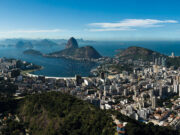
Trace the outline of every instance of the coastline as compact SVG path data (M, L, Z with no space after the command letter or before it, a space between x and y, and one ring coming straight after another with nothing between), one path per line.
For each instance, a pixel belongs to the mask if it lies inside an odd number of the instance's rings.
M29 74L36 71L39 71L45 68L42 66L41 67L37 69L27 70L22 70L21 73L23 75Z
M32 74L32 72L42 70L44 67L43 66L39 69L32 70L28 70L25 72L20 74L30 77L38 78L36 77L40 76L44 76L46 80L47 79L54 79L59 80L57 79L62 79L66 80L71 79L75 80L77 78L73 77L60 77L50 76L38 75ZM87 77L81 77L85 79L85 78L89 78Z
M55 80L62 79L66 80L71 79L75 79L75 77L57 77L51 76L53 77L49 76L39 75L32 74L32 72L38 71L44 69L44 68L42 65L41 68L32 70L27 70L21 71L21 74L29 77L35 77L35 78L39 76L43 76L47 79L57 79ZM81 77L84 78L88 78L86 77Z
M55 80L62 79L66 80L71 79L75 79L75 77L55 77L47 76L43 76L47 79L57 79ZM29 73L27 73L26 76L31 77L37 77L42 75L36 75ZM84 78L88 78L86 77L81 77Z
M70 57L66 56L54 56L46 55L42 55L43 57L50 58L61 58L69 60L79 61L86 62L99 62L97 61L101 58L96 59L90 58L78 58L72 57L68 56Z
M62 79L66 80L71 79L75 79L75 75L74 77L63 77L51 76L39 75L33 74L33 72L43 70L44 68L42 65L40 68L31 70L22 70L21 73L22 75L30 77L34 77L37 78L39 76L43 76L47 79L57 79L55 80ZM89 77L87 76L82 76L83 79L84 77L84 79ZM90 62L94 62L92 61L87 61Z

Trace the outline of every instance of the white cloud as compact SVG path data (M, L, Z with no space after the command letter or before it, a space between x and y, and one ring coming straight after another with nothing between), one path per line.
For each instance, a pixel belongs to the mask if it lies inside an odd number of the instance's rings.
M0 31L0 34L12 34L25 33L31 33L29 34L34 33L50 33L61 32L64 30L58 29L53 29L49 30L19 30L5 31Z
M164 25L162 24L173 23L178 23L178 21L174 20L163 20L147 19L126 19L119 22L109 23L93 23L89 24L89 26L96 27L95 29L88 29L91 31L121 31L132 30L136 30L138 28L142 28L157 27L161 27Z
M99 28L97 29L89 29L89 31L95 32L108 31L130 31L135 30L137 29L124 28L100 28L102 29Z

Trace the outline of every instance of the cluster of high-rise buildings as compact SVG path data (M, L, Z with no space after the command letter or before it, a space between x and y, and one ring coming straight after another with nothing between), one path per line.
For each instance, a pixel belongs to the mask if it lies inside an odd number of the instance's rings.
M16 69L17 61L1 61L0 66L1 70L0 71L1 79L9 79L13 84L17 85L16 96L22 96L26 94L40 93L44 91L59 91L64 93L68 93L81 99L89 102L102 109L114 109L120 112L125 115L137 120L144 122L152 122L155 124L162 126L171 126L177 129L180 127L180 72L179 74L180 69L175 70L172 68L166 68L166 58L157 58L147 66L147 62L138 61L134 61L136 66L134 68L133 72L129 72L125 71L112 75L108 75L102 71L98 77L82 77L77 75L73 78L54 78L42 76L38 76L29 74L25 75L19 74L13 77L13 71ZM126 61L131 64L133 61Z
M85 99L87 99L93 103L97 103L94 105L99 105L101 109L114 109L119 111L123 114L140 121L148 122L152 122L155 124L162 126L172 126L176 129L180 127L180 78L179 69L175 70L172 68L168 68L164 65L166 65L166 59L162 57L163 58L158 58L153 61L149 66L142 66L138 68L135 68L133 73L129 73L125 71L119 74L113 75L114 76L96 78L91 84L95 84L97 91L88 95Z

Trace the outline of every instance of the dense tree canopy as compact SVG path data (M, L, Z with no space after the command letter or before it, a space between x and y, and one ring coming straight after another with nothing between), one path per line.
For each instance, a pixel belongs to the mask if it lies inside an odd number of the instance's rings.
M52 135L56 134L63 135L86 135L84 134L91 135L110 135L115 133L115 128L112 120L110 116L99 109L90 104L78 99L68 95L54 92L50 92L48 93L40 94L29 96L27 96L21 104L20 106L19 113L21 118L25 121L29 123L29 128L30 128L33 135Z
M90 104L81 100L66 94L63 94L59 92L47 92L45 93L26 96L24 99L16 100L11 98L3 97L0 98L0 113L6 114L10 113L18 115L21 121L19 122L11 120L6 121L7 125L2 131L4 135L25 134L25 129L28 129L29 133L33 135L114 135L116 126L113 123L111 116L112 115L116 116L117 119L124 122L128 122L125 129L127 135L179 135L179 132L168 127L164 127L156 126L151 123L147 124L140 122L123 115L117 111L109 110L101 110Z

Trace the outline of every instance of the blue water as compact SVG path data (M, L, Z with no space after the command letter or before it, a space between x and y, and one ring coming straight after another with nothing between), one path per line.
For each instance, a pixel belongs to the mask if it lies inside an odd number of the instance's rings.
M171 55L172 52L174 52L176 56L180 56L180 41L132 41L116 42L112 42L108 41L110 42L98 42L93 44L94 47L104 56L114 56L117 52L114 50L120 49L124 49L131 46L137 46L146 48L162 53L162 54Z
M41 75L51 76L66 77L71 77L76 75L74 74L79 74L83 76L88 76L91 69L97 65L95 63L87 62L82 62L71 60L64 59L60 58L48 58L40 56L26 55L23 54L24 49L18 49L14 47L2 47L4 48L0 48L0 57L14 58L19 59L26 61L31 62L37 65L43 66L43 70L38 71L34 72L34 74ZM47 50L43 50L43 52L48 52ZM42 51L42 48L41 49Z
M83 76L88 76L91 69L95 67L97 65L94 63L86 62L82 62L70 60L59 58L47 58L39 56L24 55L23 53L24 49L21 49L13 47L0 47L0 57L14 58L23 60L34 63L35 64L40 65L44 67L44 69L39 71L34 72L34 74L41 75L51 76L66 77L71 77L75 75L75 74L79 74ZM120 49L124 49L130 46L138 46L148 48L159 52L164 54L169 55L173 52L174 52L176 56L180 56L180 41L136 41L138 42L132 41L116 42L112 42L108 41L110 42L94 42L89 45L91 45L103 56L108 56L113 57L117 52L114 50ZM63 46L58 46L60 47L48 48L33 48L40 51L44 53L48 53L56 51L61 50L65 47ZM84 44L80 44L80 46L84 46Z

